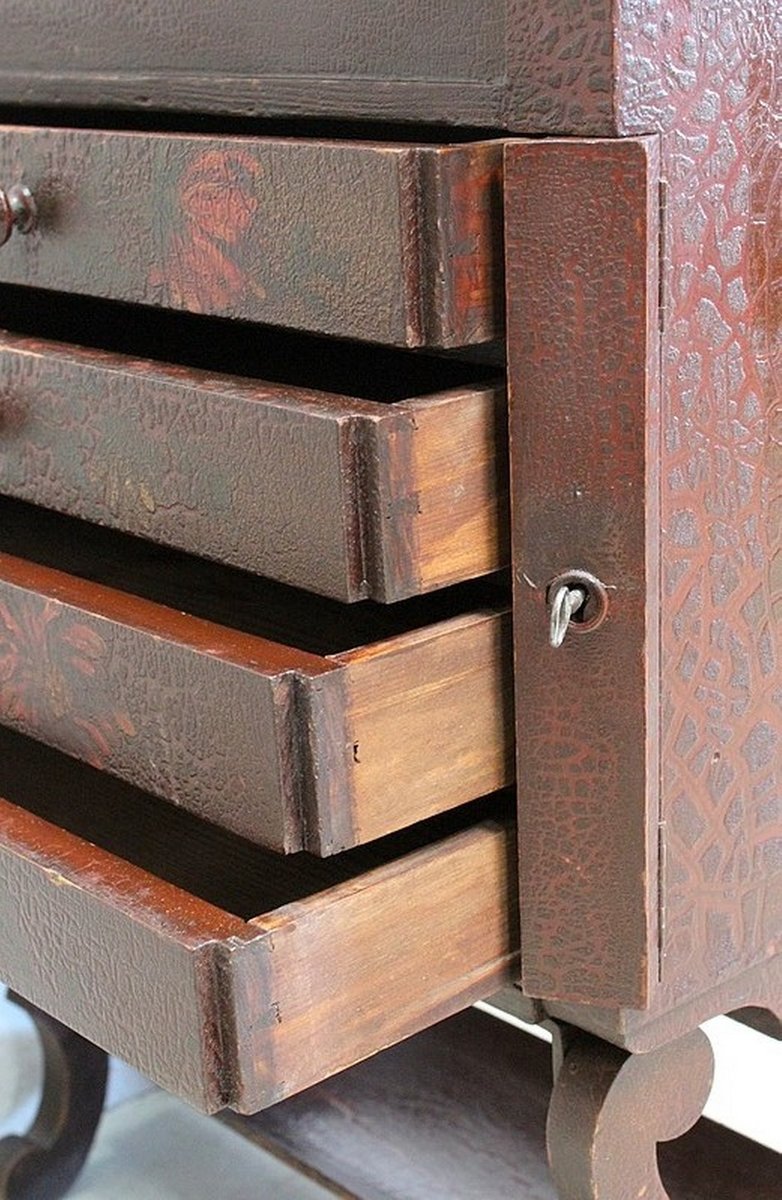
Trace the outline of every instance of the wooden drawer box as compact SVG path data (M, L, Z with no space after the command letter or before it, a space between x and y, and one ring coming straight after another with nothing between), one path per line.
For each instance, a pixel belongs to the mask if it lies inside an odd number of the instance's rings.
M5 731L0 731L0 838L0 976L35 1003L202 1110L258 1111L486 996L510 978L518 937L512 876L513 824L493 805L482 823L429 832L434 845L399 836L381 850L356 851L340 860L282 859L195 820L92 770Z
M306 353L288 337L257 339L263 349L250 356L229 331L164 325L164 351L179 364L193 358L192 341L202 338L209 347L196 361L242 362L243 369L289 373L292 360L303 378L323 380L319 387L277 384L141 359L133 352L149 331L134 313L143 335L109 340L132 345L131 353L112 353L0 332L0 492L346 601L367 597L390 602L496 570L508 562L505 386L454 381L481 377L477 369L373 350L306 346L314 365L301 365ZM64 324L75 335L90 333L99 314L69 299L65 307L76 310ZM19 317L19 291L8 297L3 318ZM50 306L40 325L52 324Z
M0 721L271 848L327 855L382 835L505 786L513 779L510 616L497 589L469 587L394 606L341 606L118 535L71 520L7 500L0 505Z
M501 141L449 146L154 134L0 126L0 180L5 188L29 187L38 215L32 232L12 235L0 258L0 279L14 283L228 317L401 346L453 347L486 342L502 335Z

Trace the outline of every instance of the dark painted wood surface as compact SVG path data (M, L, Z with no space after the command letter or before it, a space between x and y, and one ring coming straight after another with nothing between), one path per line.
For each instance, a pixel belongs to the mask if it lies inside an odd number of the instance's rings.
M329 855L504 786L513 780L512 691L509 615L500 591L473 588L444 592L397 606L339 605L7 500L0 525L0 721L263 844L289 853L304 847Z
M657 327L659 218L657 145L653 140L551 141L509 143L506 164L515 641L517 657L516 697L525 991L534 996L643 1008L657 967L658 670L657 661L659 582ZM586 607L583 626L574 625L558 650L549 645L549 584L563 572L585 570L607 585L608 613L602 624L589 628L598 606Z
M359 1066L249 1120L226 1114L225 1120L235 1131L299 1167L345 1200L507 1200L515 1196L528 1200L557 1200L546 1160L545 1129L552 1084L549 1046L484 1013L471 1010L442 1023ZM779 1200L780 1156L704 1119L685 1137L660 1146L661 1173L672 1200ZM626 1200L630 1193L620 1192L610 1200Z
M614 101L619 133L656 134L660 155L661 268L658 280L661 378L659 635L648 639L650 681L659 694L659 767L659 810L645 827L640 812L635 837L659 840L658 909L656 937L649 923L652 968L648 1007L615 1010L572 1006L572 1017L623 1043L645 1048L685 1031L706 1015L748 1002L780 1009L779 957L782 950L782 828L779 805L782 735L779 698L782 615L780 600L782 457L779 452L780 368L776 282L782 235L778 197L778 6L769 0L709 7L678 0L662 12L629 3L614 6L616 68ZM551 302L549 326L564 338L575 287ZM559 375L545 380L546 394L558 395L572 381L572 356L564 352ZM511 272L511 291L525 274L522 260ZM612 828L604 841L610 855L616 844ZM561 878L570 887L573 874L562 863ZM606 926L601 944L613 937Z
M447 822L326 863L303 856L295 861L261 850L43 747L2 731L0 742L0 929L0 976L32 1002L202 1110L258 1111L481 999L510 980L518 968L512 826L505 805L492 805L477 825L462 813Z
M505 454L504 389L498 386L437 387L437 370L432 368L433 393L390 402L355 399L322 389L281 385L10 334L0 334L0 488L1 492L350 602L369 596L388 602L501 568L507 561L507 484ZM18 308L11 297L1 316L14 320ZM253 361L248 355L235 363L239 373ZM402 388L405 363L396 364ZM410 370L411 390L419 372Z
M23 183L33 193L39 215L33 232L13 235L0 258L0 280L260 322L397 345L450 347L485 342L502 334L501 145L499 141L447 147L351 142L222 137L6 127L0 128L0 177L7 187Z
M185 0L133 14L107 0L74 0L65 12L54 0L46 0L33 12L23 0L4 0L0 7L4 36L0 54L0 97L6 101L242 113L398 119L537 129L550 132L590 132L597 121L605 133L611 121L612 27L610 14L603 4L572 5L560 0L452 0L388 0L367 6L359 0L237 0L227 11L210 0Z

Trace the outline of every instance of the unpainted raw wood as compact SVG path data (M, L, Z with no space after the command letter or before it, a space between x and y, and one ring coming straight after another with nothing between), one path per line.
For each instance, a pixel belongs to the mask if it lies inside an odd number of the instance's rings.
M513 978L518 946L514 902L512 825L489 821L247 923L128 861L5 800L0 801L0 973L15 989L71 1027L201 1109L211 1112L227 1104L249 1112L312 1084L490 993Z
M247 1034L239 1039L236 1090L231 1107L244 1112L255 1112L485 997L511 977L517 961L517 920L512 896L514 872L512 834L505 826L484 824L319 895L250 922L264 931L262 944L239 948L233 962L239 1025ZM257 973L261 964L268 986L268 1002L258 1005Z
M328 855L501 787L511 781L512 729L508 616L500 610L438 622L344 655L319 656L190 615L126 592L0 553L0 626L6 666L0 701L1 722L271 848L289 852L305 847ZM429 724L423 739L421 719Z
M0 422L0 487L3 493L350 602L370 595L389 602L496 570L507 562L503 388L453 389L419 399L389 403L365 401L318 390L219 374L5 333L0 336L0 368L4 378ZM367 489L365 475L378 479Z
M368 557L370 584L381 599L391 600L441 587L497 570L508 562L507 432L505 391L501 388L472 389L419 398L394 405L392 411L364 424L366 468L369 492L365 505L366 537L372 552Z
M464 616L338 657L344 666L347 692L346 729L352 749L351 776L354 818L358 840L366 841L440 810L446 794L454 805L505 786L513 781L513 694L510 614L487 612Z

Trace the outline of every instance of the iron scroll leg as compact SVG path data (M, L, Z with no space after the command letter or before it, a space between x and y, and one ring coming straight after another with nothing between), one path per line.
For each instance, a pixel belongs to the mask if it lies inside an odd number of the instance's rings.
M108 1056L100 1049L14 993L9 991L8 998L28 1012L33 1019L43 1049L44 1061L43 1094L37 1115L28 1134L0 1139L0 1200L61 1200L80 1173L92 1145L104 1105L108 1070Z

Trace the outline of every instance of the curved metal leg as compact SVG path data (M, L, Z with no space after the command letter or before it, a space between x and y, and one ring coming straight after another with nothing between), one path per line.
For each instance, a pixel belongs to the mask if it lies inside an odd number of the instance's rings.
M15 994L9 991L9 999L26 1010L33 1018L44 1052L44 1079L42 1100L35 1120L28 1134L0 1139L0 1200L60 1200L78 1176L91 1147L104 1104L109 1060L104 1052Z
M547 1138L552 1172L562 1200L669 1200L657 1165L657 1144L684 1135L699 1119L711 1090L714 1064L710 1041L700 1030L648 1054L635 1056L570 1027L560 1027L559 1068L548 1115Z

